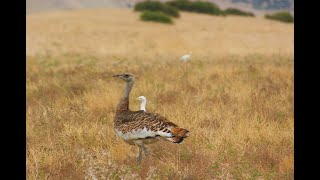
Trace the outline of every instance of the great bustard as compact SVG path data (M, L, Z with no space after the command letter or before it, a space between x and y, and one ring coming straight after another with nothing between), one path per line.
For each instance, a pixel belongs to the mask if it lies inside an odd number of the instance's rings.
M141 101L140 110L142 110L146 112L146 104L147 100L146 100L145 96L139 96L138 100L139 99Z
M138 163L141 162L142 156L142 149L144 152L147 156L148 152L144 144L152 143L161 138L168 140L174 143L180 143L190 134L188 130L181 128L164 117L158 114L146 112L142 110L136 111L131 111L129 108L129 95L132 88L134 84L134 75L127 73L115 75L112 77L117 77L125 81L126 83L124 94L117 106L113 123L116 134L124 140L130 144L134 144L138 145L139 149L137 160Z

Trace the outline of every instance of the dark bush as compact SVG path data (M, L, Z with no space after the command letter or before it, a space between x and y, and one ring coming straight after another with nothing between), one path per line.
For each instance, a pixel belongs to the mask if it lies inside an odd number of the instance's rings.
M144 11L141 15L141 17L140 15L141 20L146 21L153 21L158 22L171 24L172 23L172 19L167 15L162 12L156 11Z
M136 4L135 5L134 10L137 11L159 11L171 16L175 17L179 17L179 14L178 9L172 6L170 6L166 4L162 3L158 1L143 1L145 2L140 2Z
M253 13L244 11L234 8L229 8L225 10L224 9L224 14L227 15L234 15L245 16L249 16L254 17L255 15Z
M289 23L295 22L294 21L294 17L288 12L277 12L279 13L275 13L270 15L271 14L266 14L265 17L267 19L275 20L284 22Z
M192 2L191 2L187 0L176 0L172 1L169 1L165 3L171 6L175 7L180 10L189 11L191 11Z
M175 1L170 1L165 4L175 7L180 10L185 11L195 12L208 14L217 15L222 15L224 14L222 10L215 4L210 2L197 1L193 2L186 0L173 0Z

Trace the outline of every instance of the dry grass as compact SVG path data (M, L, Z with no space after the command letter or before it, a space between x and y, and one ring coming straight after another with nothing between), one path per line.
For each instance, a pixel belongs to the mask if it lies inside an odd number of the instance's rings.
M174 26L170 26L139 22L138 15L126 10L93 11L84 10L80 11L42 14L27 16L27 75L26 79L27 145L27 179L194 179L293 179L293 149L294 145L293 138L294 119L293 98L294 81L293 74L293 26L276 22L271 22L255 18L231 17L223 18L203 15L183 14ZM130 107L135 110L139 108L138 96L143 95L148 98L147 109L164 115L174 122L191 131L191 135L182 145L160 142L149 146L152 156L143 159L139 166L135 162L137 148L126 144L114 134L112 123L115 107L122 93L124 83L111 77L114 73L131 72L137 76L130 100ZM178 54L188 51L192 49L194 56L190 62L183 64L178 60Z
M223 56L227 54L242 55L250 53L269 54L275 54L279 53L292 55L294 47L293 25L267 20L262 17L251 18L234 16L222 17L181 12L181 17L175 21L175 26L166 25L159 23L147 23L139 20L139 13L128 10L106 9L99 9L95 10L84 10L46 13L28 15L26 20L27 22L27 32L26 36L27 46L27 55L36 55L40 54L45 55L51 54L60 55L72 53L81 54L90 54L103 57L106 56L138 56L146 59L165 54L172 56L179 56L187 52L191 51L199 56L211 55L218 56Z

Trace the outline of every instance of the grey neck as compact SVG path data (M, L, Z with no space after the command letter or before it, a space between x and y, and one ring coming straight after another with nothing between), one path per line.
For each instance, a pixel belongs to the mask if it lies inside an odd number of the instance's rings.
M123 98L125 99L129 98L129 95L134 83L133 79L132 81L127 82L126 85L126 86Z

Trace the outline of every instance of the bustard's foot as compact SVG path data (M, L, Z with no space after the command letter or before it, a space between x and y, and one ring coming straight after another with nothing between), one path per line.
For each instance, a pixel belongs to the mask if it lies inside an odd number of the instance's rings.
M141 163L142 158L143 157L139 155L137 158L137 163Z

